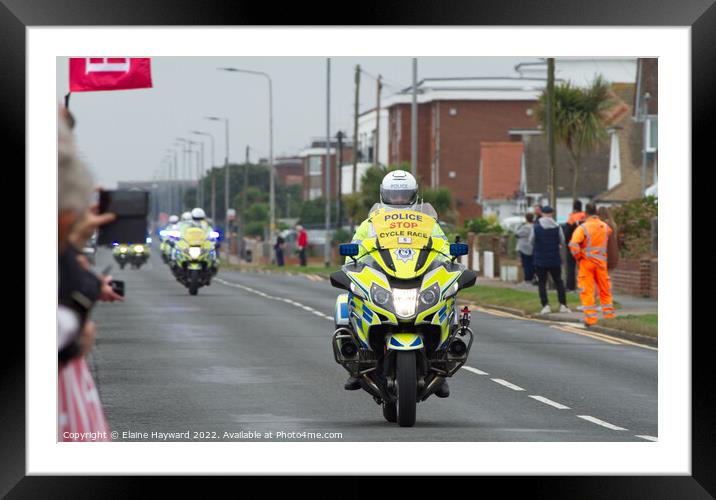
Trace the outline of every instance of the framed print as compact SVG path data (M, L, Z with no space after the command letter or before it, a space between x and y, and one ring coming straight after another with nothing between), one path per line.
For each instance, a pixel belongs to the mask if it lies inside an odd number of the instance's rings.
M59 2L3 0L0 4L3 126L6 148L25 164L26 222L26 340L8 337L16 355L5 365L2 490L10 498L22 498L53 489L57 495L107 494L128 475L353 475L520 475L538 496L713 496L712 380L704 336L691 335L691 165L706 142L715 77L712 53L716 8L709 2L560 2L544 6L524 2L361 5L349 22L317 21L305 6L289 6L270 13L246 4L182 2ZM129 223L145 236L97 239L98 227ZM46 256L56 244L59 260Z

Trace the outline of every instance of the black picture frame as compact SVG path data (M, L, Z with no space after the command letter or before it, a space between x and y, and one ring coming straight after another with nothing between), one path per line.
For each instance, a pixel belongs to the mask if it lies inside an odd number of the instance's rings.
M645 0L572 0L531 1L525 0L430 2L421 1L361 2L361 7L350 14L348 5L282 2L280 8L268 3L184 0L0 0L0 133L7 154L25 164L25 65L26 49L25 28L34 26L187 25L382 25L603 26L691 26L692 104L692 139L692 157L706 159L707 134L713 127L716 104L716 8L713 0L667 0L656 2ZM707 328L702 335L692 335L692 476L598 477L524 477L530 494L539 496L581 498L706 498L716 496L716 426L713 360L709 360L708 339L710 332ZM105 496L145 496L149 491L146 481L125 477L26 477L25 422L25 341L20 335L10 335L6 330L0 387L2 422L0 429L0 495L10 498L101 498ZM359 477L345 481L344 492L357 492ZM499 486L507 495L517 487L512 478ZM184 481L169 477L164 486L184 487ZM337 13L335 20L319 20L320 11ZM488 492L495 479L483 478L480 483ZM244 492L252 489L248 483L243 483Z

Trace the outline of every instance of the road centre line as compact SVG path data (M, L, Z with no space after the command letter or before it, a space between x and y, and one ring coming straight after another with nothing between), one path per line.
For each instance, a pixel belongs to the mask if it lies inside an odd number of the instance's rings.
M476 374L479 375L489 375L489 373L483 371L469 366L462 366L463 369Z
M218 282L230 287L239 288L262 297L287 303L311 313L322 318L333 321L333 317L325 314L315 309L295 301L283 297L273 296L247 286L227 281L220 278L213 278Z
M516 391L523 391L526 390L522 388L503 379L496 378L492 378L491 380L499 384L509 388Z
M543 403L553 407L561 410L570 409L570 407L564 405L551 400L542 396L536 395L529 395L529 397Z
M628 429L626 429L612 424L591 416L587 415L577 415L577 417L595 424L612 430L619 431L624 431Z

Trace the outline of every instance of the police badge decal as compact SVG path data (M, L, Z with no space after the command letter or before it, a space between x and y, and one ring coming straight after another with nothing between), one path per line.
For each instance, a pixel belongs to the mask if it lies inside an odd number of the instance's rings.
M406 263L412 260L415 254L414 249L410 248L398 248L395 250L395 254L398 259Z

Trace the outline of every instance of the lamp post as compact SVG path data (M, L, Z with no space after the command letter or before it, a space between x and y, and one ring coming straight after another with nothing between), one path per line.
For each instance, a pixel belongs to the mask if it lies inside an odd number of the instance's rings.
M235 68L233 67L227 67L225 68L218 68L218 70L260 76L266 78L268 83L269 101L269 158L270 180L270 239L272 242L275 238L275 176L274 167L273 144L273 103L272 80L269 74L265 72Z
M216 189L214 172L215 158L215 142L213 134L207 132L199 131L193 131L190 133L197 135L209 137L211 145L211 215L212 221L215 221L215 187ZM203 163L202 166L203 169Z
M184 138L177 138L178 144L182 149L182 168L179 174L180 181L179 182L179 211L182 212L184 211L184 197L185 193L184 186L184 180L186 177L188 166L188 140Z

